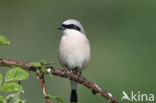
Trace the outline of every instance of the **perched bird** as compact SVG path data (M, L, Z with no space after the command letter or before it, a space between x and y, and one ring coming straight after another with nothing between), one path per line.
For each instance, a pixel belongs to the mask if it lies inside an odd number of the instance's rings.
M76 74L80 74L82 70L84 70L88 65L90 61L91 57L91 53L89 40L87 38L84 30L82 25L81 25L79 21L73 19L69 19L65 21L64 21L60 27L58 27L58 29L63 31L63 33L62 37L60 41L59 50L59 60L61 65L70 70L74 73ZM71 85L71 95L70 99L71 103L76 103L78 102L77 93L77 86L76 82L72 81L70 81Z

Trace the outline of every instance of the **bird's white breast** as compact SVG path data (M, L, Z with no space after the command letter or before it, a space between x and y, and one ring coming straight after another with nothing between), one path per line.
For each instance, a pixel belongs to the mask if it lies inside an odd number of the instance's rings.
M88 40L86 36L79 32L75 30L66 30L65 29L64 34L61 39L59 49L59 58L61 65L65 66L69 69L75 69L73 68L77 67L81 68L81 70L87 67L90 60L90 45Z

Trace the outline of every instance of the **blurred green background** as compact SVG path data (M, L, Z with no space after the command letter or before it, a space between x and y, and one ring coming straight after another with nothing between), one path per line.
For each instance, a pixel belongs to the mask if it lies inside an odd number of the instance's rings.
M83 25L90 41L92 52L92 59L88 68L83 73L86 78L96 83L101 87L106 89L119 99L121 99L123 90L127 92L130 96L130 92L133 91L136 93L139 91L144 94L156 94L156 82L155 84L156 72L156 3L152 0L145 1L141 0L133 0L129 1L119 0L50 0L0 0L0 35L6 36L11 42L11 46L0 46L0 58L11 58L30 62L39 61L43 59L56 61L55 67L60 67L57 55L59 42L62 32L56 29L64 20L72 18L80 21ZM42 94L42 91L39 80L34 76L37 74L31 73L31 77L22 83L24 87L25 93L21 95L27 100L27 103L44 103L44 98ZM47 75L46 80L49 94L60 96L69 103L70 89L69 81L66 79L55 77L51 81ZM89 90L82 86L78 86L79 103L102 103L107 102L105 99L99 96L94 96ZM5 71L1 66L0 72L5 73ZM132 103L124 99L123 103ZM151 103L145 101L143 102L136 102L139 103Z

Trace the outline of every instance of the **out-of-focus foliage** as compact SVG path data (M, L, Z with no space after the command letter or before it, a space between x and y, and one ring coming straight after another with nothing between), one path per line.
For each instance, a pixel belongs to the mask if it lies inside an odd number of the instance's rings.
M10 41L5 37L1 35L0 36L0 45L9 45L10 43Z
M53 96L49 94L46 94L48 95L44 95L52 99L53 100L57 101L59 103L65 103L65 102L61 97Z
M0 88L3 82L3 76L0 72Z
M21 99L20 97L20 93L18 92L16 93L9 94L8 96L5 97L5 98L0 95L0 103L9 103L11 100L11 103L25 103L26 101Z
M17 83L12 83L8 82L4 84L2 88L2 91L5 92L19 92L17 91L21 92L23 91L23 90L22 86Z
M13 68L9 70L8 71L5 76L5 82L3 79L3 76L0 72L0 92L1 90L0 95L0 103L10 103L11 100L12 102L13 103L25 103L25 100L23 100L20 98L20 94L23 92L24 92L22 85L19 84L12 81L19 81L27 79L29 77L29 73L24 71L22 68L16 67L17 68ZM7 93L9 94L5 97L1 94L3 93ZM4 81L4 83L2 82ZM13 93L14 92L16 93Z

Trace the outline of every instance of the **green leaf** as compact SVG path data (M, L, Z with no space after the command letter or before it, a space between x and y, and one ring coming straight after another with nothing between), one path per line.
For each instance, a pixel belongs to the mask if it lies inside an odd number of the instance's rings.
M46 60L42 59L41 62L41 64L46 65L48 62Z
M0 36L0 45L10 45L10 41L5 37L1 35Z
M2 88L2 91L5 92L22 92L23 90L22 86L16 83L12 83L8 82L4 84Z
M49 94L44 95L55 100L59 103L65 103L65 102L61 97L53 96Z
M3 76L0 72L0 87L1 87L3 80Z
M14 98L17 98L17 93L13 93L15 94L9 94L8 97L7 95L5 99L8 101L9 101Z
M50 74L48 71L48 74L51 80L53 80L53 76L50 71Z
M13 101L11 103L25 103L25 100L23 100L20 98L20 93L18 92L17 93L11 94L8 95L6 98L7 101L10 101L10 100ZM9 103L10 103L10 102Z
M5 75L5 80L6 82L11 81L15 81L24 80L28 78L29 77L29 73L22 69L23 68L16 67L14 68L13 68L7 72L6 77Z
M46 72L46 68L43 64L41 67L42 72L46 73L47 71Z
M3 96L0 95L0 103L7 103Z
M39 62L31 62L30 64L34 66L41 67L41 63Z

